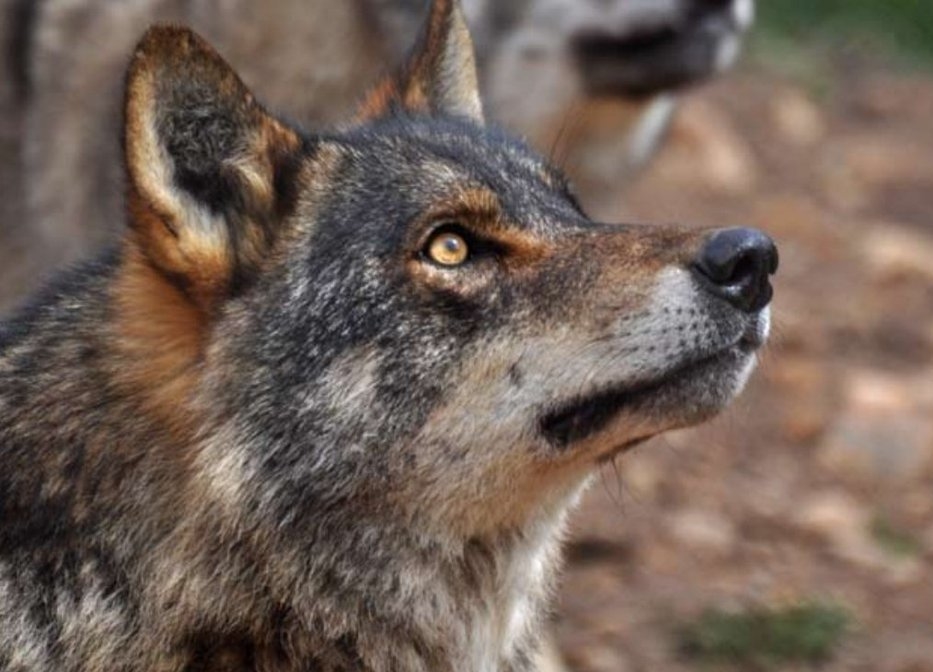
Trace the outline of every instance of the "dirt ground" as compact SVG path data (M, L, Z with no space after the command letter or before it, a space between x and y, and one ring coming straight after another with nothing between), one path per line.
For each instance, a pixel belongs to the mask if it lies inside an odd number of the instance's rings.
M555 628L567 661L578 672L678 671L707 668L679 652L676 630L710 607L732 610L816 600L845 606L855 622L831 659L819 669L874 672L924 672L933 670L933 270L933 78L862 71L856 76L841 70L830 90L815 92L771 74L748 69L691 97L659 159L626 191L613 190L611 163L595 155L575 167L587 200L608 220L689 221L701 225L754 224L776 238L783 258L776 286L773 341L747 393L725 417L702 429L675 433L638 448L598 478L576 515ZM611 120L587 132L597 140L612 133Z

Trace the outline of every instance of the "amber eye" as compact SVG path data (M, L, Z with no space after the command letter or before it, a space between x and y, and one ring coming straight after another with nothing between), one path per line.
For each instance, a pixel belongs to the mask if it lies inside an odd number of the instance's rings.
M434 235L430 240L426 249L427 256L434 262L442 266L451 267L458 266L466 262L470 254L469 247L464 237L453 232L447 231Z

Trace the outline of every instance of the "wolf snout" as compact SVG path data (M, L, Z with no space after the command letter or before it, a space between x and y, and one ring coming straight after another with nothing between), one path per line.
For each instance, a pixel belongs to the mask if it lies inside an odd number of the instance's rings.
M772 239L759 230L750 228L730 228L716 231L706 240L692 266L693 272L708 291L726 300L738 309L748 313L754 313L766 307L774 294L769 278L777 271L779 260L777 248Z

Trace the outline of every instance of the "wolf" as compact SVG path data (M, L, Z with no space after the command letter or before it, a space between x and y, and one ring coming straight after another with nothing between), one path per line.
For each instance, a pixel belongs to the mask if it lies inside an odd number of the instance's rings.
M222 50L271 107L312 126L340 122L354 109L360 91L377 80L386 65L401 61L423 18L426 0L272 0L260 3L201 0L2 0L6 5L8 82L13 86L17 161L7 161L3 199L9 209L0 225L9 239L16 232L31 246L4 264L5 287L14 265L30 267L28 273L82 257L114 238L122 206L123 182L115 133L120 117L119 76L137 37L154 20L181 21L194 27ZM562 155L573 149L576 124L563 121L579 117L587 100L610 101L621 128L628 128L631 164L641 163L651 155L673 109L672 92L729 68L752 18L752 0L611 0L602 2L570 0L467 0L464 11L477 36L481 82L490 116L525 135L540 149L550 151L559 135ZM570 167L582 162L569 157Z
M416 45L398 72L376 84L352 119L337 131L309 132L269 112L212 46L188 28L162 24L148 30L131 56L124 95L125 230L117 244L54 280L0 329L0 669L59 672L241 670L526 672L532 670L540 626L554 584L566 516L600 464L663 431L700 422L720 412L741 390L767 337L777 250L768 236L754 229L602 224L587 217L561 173L520 141L486 123L469 30L457 0L434 0Z

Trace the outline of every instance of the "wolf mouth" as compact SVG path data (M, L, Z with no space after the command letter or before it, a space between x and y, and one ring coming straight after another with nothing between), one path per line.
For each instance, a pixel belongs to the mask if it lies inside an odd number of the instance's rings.
M681 366L660 378L639 384L614 386L573 400L543 415L539 422L540 432L551 444L560 449L565 449L599 432L624 410L643 408L663 399L666 391L672 391L682 384L721 372L732 371L738 362L746 360L758 346L744 336L741 341L715 353Z
M594 30L583 34L576 39L575 50L578 58L586 64L588 90L595 95L609 95L620 92L630 95L650 95L662 89L684 87L706 76L716 68L716 56L722 42L729 33L726 23L715 15L700 18L695 24L684 26L659 26L622 37Z

